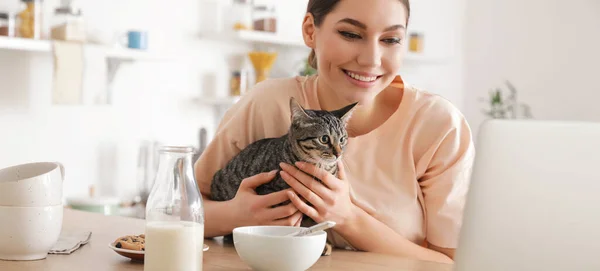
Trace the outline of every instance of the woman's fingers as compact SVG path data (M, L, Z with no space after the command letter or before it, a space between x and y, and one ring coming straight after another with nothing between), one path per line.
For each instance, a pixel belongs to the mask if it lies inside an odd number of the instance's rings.
M262 184L268 183L268 182L272 181L275 176L276 176L277 170L273 170L273 171L261 173L250 177L243 180L242 181L240 185L240 189L249 189L253 190L255 189Z
M301 213L305 214L314 220L315 222L320 223L321 221L319 214L317 210L310 206L301 199L293 192L289 191L288 194L292 203Z
M267 209L265 212L267 217L267 220L275 220L285 218L291 216L297 212L298 212L298 210L296 206L290 203L288 204L283 206L279 206L274 208ZM286 194L286 199L290 196Z
M289 198L287 194L287 191L291 191L291 189L287 189L285 190L284 190L272 193L262 196L260 201L261 206L268 207L276 205L284 202L288 200Z
M298 211L292 215L285 218L280 219L276 220L272 223L271 222L272 225L287 226L293 226L302 218L303 214L302 212Z
M304 215L304 214L300 212L302 214L298 220L297 220L296 224L294 224L295 227L299 227L301 226Z
M329 189L334 190L340 187L339 181L341 181L335 177L325 170L320 168L313 164L302 162L296 162L296 166L302 171L306 172L310 174L323 182Z
M295 179L299 181L300 183L311 191L317 194L321 198L327 201L331 199L331 190L322 183L317 180L312 176L308 174L313 173L310 171L305 171L299 170L293 166L283 163L280 165L283 169L282 173L286 173L290 175ZM319 176L323 176L319 171ZM316 167L312 168L306 168L311 169L316 169ZM300 192L299 189L295 191Z
M295 178L282 170L281 175L284 181L295 191L314 206L320 207L324 205L323 199L300 182Z

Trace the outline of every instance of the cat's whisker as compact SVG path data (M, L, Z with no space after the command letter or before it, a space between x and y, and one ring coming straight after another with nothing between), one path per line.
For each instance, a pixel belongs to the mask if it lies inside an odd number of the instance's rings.
M342 159L341 160L342 163L345 171L346 170L350 167L348 167L346 162Z

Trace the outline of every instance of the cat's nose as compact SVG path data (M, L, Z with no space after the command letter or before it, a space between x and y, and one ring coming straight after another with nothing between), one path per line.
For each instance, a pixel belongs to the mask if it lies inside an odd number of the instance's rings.
M334 146L333 150L332 151L333 155L337 157L336 158L340 156L342 152L340 147L338 146Z

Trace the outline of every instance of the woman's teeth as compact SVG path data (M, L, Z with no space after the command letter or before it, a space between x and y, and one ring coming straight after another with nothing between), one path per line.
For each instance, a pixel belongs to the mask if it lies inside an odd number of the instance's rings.
M376 77L371 77L363 76L353 73L349 71L345 71L347 75L348 75L353 78L360 81L367 82L371 82L376 80L378 78Z

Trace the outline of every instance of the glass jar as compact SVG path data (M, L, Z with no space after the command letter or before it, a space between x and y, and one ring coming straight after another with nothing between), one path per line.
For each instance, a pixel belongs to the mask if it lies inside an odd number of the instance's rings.
M7 13L0 13L0 36L15 37L17 29L16 28L16 18L15 14Z
M410 34L409 45L409 50L410 52L419 53L423 51L423 35L419 33L412 33Z
M251 4L249 0L234 0L230 9L227 16L231 22L229 28L235 31L240 30L252 30L252 8Z
M85 42L86 38L85 24L84 19L82 15L81 10L75 10L68 6L66 7L57 8L53 17L53 21L51 31L51 38L55 40L59 40L79 42Z
M25 9L18 14L18 17L20 21L18 28L18 32L20 37L33 39L40 39L42 35L42 0L22 0L25 4Z
M240 96L244 94L246 92L248 76L246 70L238 70L232 72L230 86L230 95L233 96Z
M180 270L201 271L203 260L204 232L204 211L202 199L193 172L193 147L164 146L159 149L159 164L154 184L146 205L145 248L144 271L165 270Z
M262 6L255 6L252 14L253 18L253 29L257 31L273 32L273 33L277 31L277 20L276 16L275 7L271 6L264 5Z

